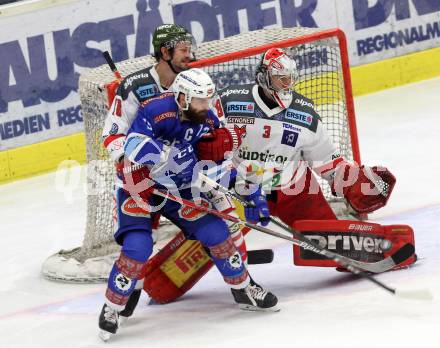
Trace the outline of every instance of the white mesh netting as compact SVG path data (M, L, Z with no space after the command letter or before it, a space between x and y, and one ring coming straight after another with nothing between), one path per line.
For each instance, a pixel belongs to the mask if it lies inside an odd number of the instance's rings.
M106 85L114 80L114 76L106 64L82 74L79 83L79 89L85 128L88 169L88 182L91 192L100 193L87 196L87 219L83 243L81 247L66 251L62 250L46 260L42 268L43 275L49 279L74 282L96 282L105 280L120 248L113 242L113 226L112 211L114 207L113 198L113 184L114 166L102 144L101 134L107 111L107 98ZM342 155L348 159L353 159L353 154L348 123L347 103L344 87L344 79L342 71L341 52L337 38L333 36L308 42L301 42L287 48L289 53L296 59L299 70L299 81L295 87L297 91L313 99L333 141L339 146ZM279 41L319 34L321 30L313 28L290 28L288 29L265 29L237 35L225 39L203 43L198 47L197 54L198 60L250 49L258 46L271 44L275 47ZM215 64L203 67L211 76L219 89L231 84L254 82L255 68L264 50L256 50L253 55L241 58L235 58L219 64ZM155 63L154 57L147 56L117 63L118 70L124 76ZM176 230L162 223L159 235L160 241ZM338 202L334 206L338 215L347 214L345 204ZM326 196L330 201L331 197L327 184L321 182Z

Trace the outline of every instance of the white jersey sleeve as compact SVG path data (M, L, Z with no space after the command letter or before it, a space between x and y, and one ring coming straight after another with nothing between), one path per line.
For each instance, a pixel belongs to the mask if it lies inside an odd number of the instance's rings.
M123 155L125 140L127 133L137 115L139 108L143 102L165 91L160 85L160 80L154 66L152 66L138 71L128 76L121 82L116 95L109 110L103 129L102 135L105 147L114 161L118 161Z
M126 100L122 100L122 96L117 95L114 99L105 121L102 135L104 139L104 145L109 153L110 157L115 161L117 161L123 156L125 140L126 135L133 122L136 117L140 104L134 93L130 92Z

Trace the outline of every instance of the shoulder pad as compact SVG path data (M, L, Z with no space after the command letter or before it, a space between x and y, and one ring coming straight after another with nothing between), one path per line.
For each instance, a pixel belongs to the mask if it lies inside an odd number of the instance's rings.
M164 93L156 97L152 98L140 104L145 113L149 115L154 122L157 123L165 119L177 117L178 113L178 107L174 99L174 95L171 93Z
M314 108L314 104L312 100L298 93L294 92L292 102L288 108L284 112L283 121L287 122L304 127L312 131L312 132L316 132L318 123L321 119L319 115Z
M252 90L253 84L246 84L244 85L234 85L221 89L218 93L218 94L221 99L228 98L229 96L233 96L237 97L238 96L243 96L252 95Z
M160 93L157 85L150 73L152 67L148 67L148 68L140 70L134 73L127 76L121 83L118 89L118 93L125 101L128 97L130 92L133 92L138 100L141 102L146 99L154 96Z
M154 103L158 101L165 100L172 97L173 102L174 100L174 94L171 92L165 92L145 100L139 105L142 107L144 107L150 104L150 103Z

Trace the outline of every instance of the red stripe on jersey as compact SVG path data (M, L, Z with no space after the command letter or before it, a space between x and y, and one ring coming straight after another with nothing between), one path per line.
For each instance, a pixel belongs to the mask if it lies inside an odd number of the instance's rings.
M125 136L124 134L119 134L115 135L109 135L109 136L105 138L104 142L104 146L107 148L109 144L113 142L113 141L122 137L126 137Z

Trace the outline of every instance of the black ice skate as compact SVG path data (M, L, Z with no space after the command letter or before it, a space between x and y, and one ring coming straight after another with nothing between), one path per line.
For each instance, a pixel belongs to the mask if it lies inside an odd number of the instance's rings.
M104 304L101 313L99 317L99 325L100 331L99 336L103 341L107 341L111 336L112 334L116 334L119 324L119 316L118 311Z
M251 279L249 285L242 289L231 289L232 294L236 303L238 303L240 309L252 311L277 311L281 310L277 306L278 300L276 296L270 292L265 290Z
M141 289L135 289L131 294L126 304L124 309L120 313L119 311L120 321L121 326L127 319L129 317L132 315L138 303L141 293Z

